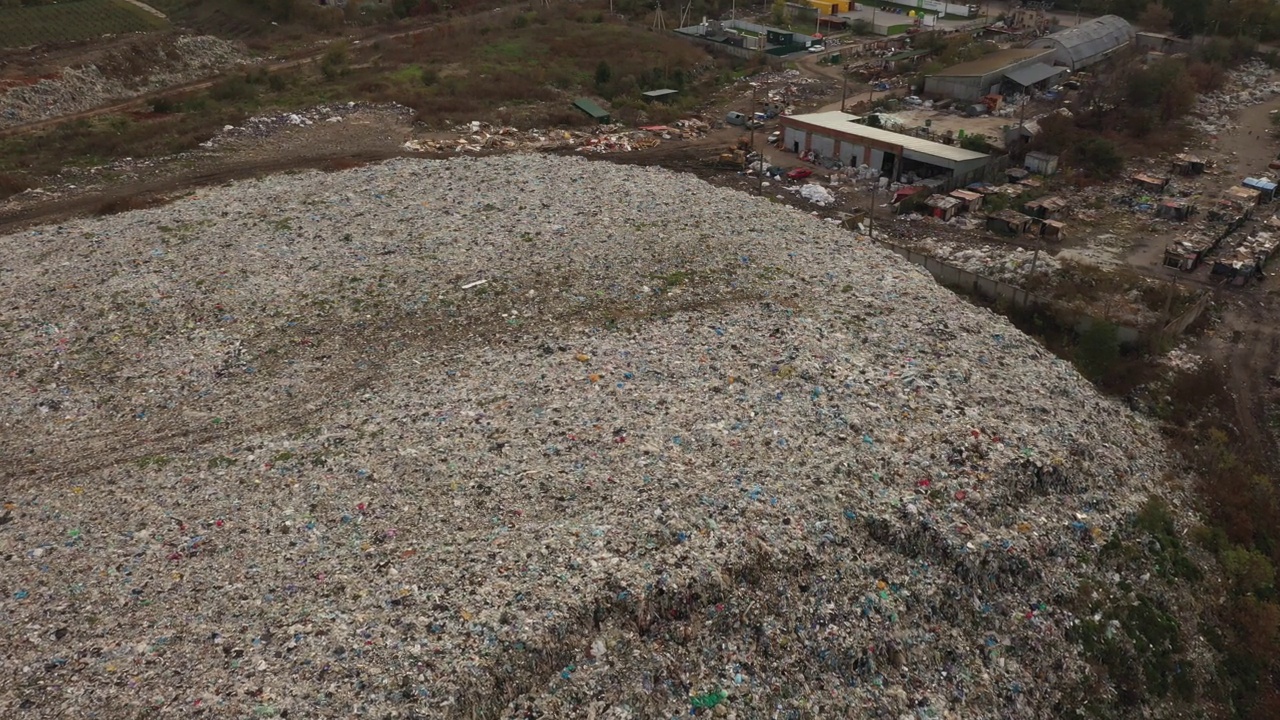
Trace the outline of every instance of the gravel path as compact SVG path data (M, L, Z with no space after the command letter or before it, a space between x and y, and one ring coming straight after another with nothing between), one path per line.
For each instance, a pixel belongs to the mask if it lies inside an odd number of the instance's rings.
M542 155L439 161L400 160L338 173L299 172L205 191L171 206L0 236L0 482L6 503L0 523L2 716L36 717L670 717L700 711L726 717L1045 717L1088 669L1063 635L1073 619L1065 606L1097 548L1165 473L1155 433L1001 318L966 304L901 259L798 211L663 171Z

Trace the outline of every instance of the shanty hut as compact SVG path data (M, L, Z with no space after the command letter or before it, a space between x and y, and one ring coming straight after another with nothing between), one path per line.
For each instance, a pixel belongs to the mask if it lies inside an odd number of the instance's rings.
M1038 151L1028 152L1024 159L1024 168L1031 172L1046 176L1050 176L1055 174L1058 168L1059 156Z
M1145 173L1136 173L1130 177L1130 180L1146 191L1156 193L1161 193L1168 186L1170 179L1166 177L1156 176Z
M925 201L925 205L930 208L930 214L934 217L939 219L945 222L951 220L961 208L962 200L948 195L936 194L931 196Z
M986 228L991 231L1005 234L1018 235L1026 233L1032 221L1032 218L1012 210L1005 209L987 216Z
M1173 171L1184 175L1195 175L1203 173L1206 168L1205 161L1200 157L1187 154L1179 154L1174 157L1172 168Z
M1181 222L1188 220L1193 215L1196 213L1196 205L1190 201L1181 199L1163 199L1156 205L1155 212L1156 217L1158 218Z
M1048 220L1057 217L1067 206L1067 202L1062 198L1055 196L1047 196L1042 198L1037 199L1027 202L1024 206L1026 213L1036 218L1043 220Z
M960 200L962 204L962 210L969 212L975 212L981 209L984 198L983 194L969 190L961 189L955 189L949 195Z
M1243 179L1241 186L1256 190L1260 193L1259 199L1262 204L1269 203L1274 200L1277 190L1277 184L1269 180L1262 178L1250 178Z

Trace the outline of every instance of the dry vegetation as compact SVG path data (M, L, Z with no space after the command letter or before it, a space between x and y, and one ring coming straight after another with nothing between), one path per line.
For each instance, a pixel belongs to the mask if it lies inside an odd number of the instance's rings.
M594 9L566 6L532 12L507 11L457 19L418 34L361 45L335 45L318 65L277 73L256 70L229 75L211 89L189 96L156 101L151 112L76 120L43 132L0 139L0 172L22 170L36 175L56 173L66 165L98 164L119 157L153 157L193 149L228 124L236 125L251 115L346 101L394 102L414 108L416 121L438 129L473 120L540 128L589 124L589 119L570 105L573 99L585 95L603 98L617 121L667 122L686 113L733 75L734 67L686 41L622 22L607 21ZM642 102L640 92L657 87L674 87L682 91L680 102L653 107Z

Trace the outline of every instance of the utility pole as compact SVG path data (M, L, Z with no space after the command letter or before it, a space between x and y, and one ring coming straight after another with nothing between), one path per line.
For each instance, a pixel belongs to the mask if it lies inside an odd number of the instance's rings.
M874 241L874 218L876 203L876 198L879 182L878 176L872 181L871 192L871 201L869 215L869 235Z
M848 87L848 69L846 65L842 70L843 83L842 90L841 112L845 112Z
M747 122L749 130L749 148L744 154L744 170L750 166L749 156L754 150L755 120L756 95L757 87L753 81L752 86L752 94L751 105L747 114Z

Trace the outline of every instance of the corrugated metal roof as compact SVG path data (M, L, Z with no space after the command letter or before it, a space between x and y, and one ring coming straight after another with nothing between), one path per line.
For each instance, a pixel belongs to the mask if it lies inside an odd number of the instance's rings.
M825 112L782 117L782 125L786 125L791 121L838 132L844 135L863 138L897 146L926 155L942 158L954 162L964 162L988 158L989 155L912 136L863 125L851 121L852 116L839 111Z
M1095 57L1110 52L1134 39L1135 31L1127 21L1117 15L1105 15L1069 28L1033 41L1032 47L1046 47L1056 45L1067 51L1074 68L1086 63Z
M1030 86L1065 72L1066 68L1058 68L1042 63L1036 63L1029 66L1008 72L1004 76L1015 83L1024 87Z
M594 119L607 123L610 117L609 113L602 108L592 100L587 98L578 98L573 104Z
M932 75L938 77L978 77L999 72L1006 68L1019 62L1046 54L1045 49L1039 48L1027 49L1023 48L1013 48L992 52L979 59L954 65Z

